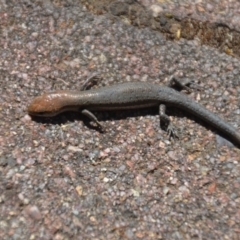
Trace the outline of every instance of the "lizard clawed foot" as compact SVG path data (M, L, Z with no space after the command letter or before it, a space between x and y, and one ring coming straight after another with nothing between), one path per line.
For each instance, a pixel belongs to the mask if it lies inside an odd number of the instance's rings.
M175 131L175 127L171 124L169 124L167 128L167 132L168 136L169 139L173 138L174 139L178 138L179 140L179 137L176 130Z
M183 89L184 90L188 92L189 93L191 93L193 89L196 90L202 90L202 87L198 84L194 82L194 81L187 78L184 78L180 79L174 76L171 76L169 82L169 86L173 88Z
M102 133L106 132L104 127L100 122L96 122L98 128Z
M94 74L87 79L83 84L81 88L81 91L89 90L92 86L97 84L98 81L102 79L99 75L99 74L96 73Z

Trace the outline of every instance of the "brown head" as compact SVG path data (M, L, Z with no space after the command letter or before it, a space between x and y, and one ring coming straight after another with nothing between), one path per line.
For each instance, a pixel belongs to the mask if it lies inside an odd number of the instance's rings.
M51 93L42 95L35 98L33 100L30 105L29 104L28 111L29 115L34 116L49 117L54 116L60 113L62 108L61 99L62 95L61 92L54 92L56 93Z

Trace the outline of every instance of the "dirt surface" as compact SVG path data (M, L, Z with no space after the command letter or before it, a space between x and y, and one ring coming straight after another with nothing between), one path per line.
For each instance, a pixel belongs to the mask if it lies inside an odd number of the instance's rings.
M179 133L179 139L168 140L167 133L159 128L159 118L155 109L95 113L106 129L106 133L100 133L84 117L76 113L66 113L51 119L31 119L26 110L32 99L39 94L57 89L80 89L87 77L98 72L102 79L97 86L129 81L142 81L166 85L171 75L191 79L200 87L188 96L220 116L240 130L240 68L238 55L239 1L203 1L180 1L127 1L30 1L26 0L12 1L0 0L0 82L1 86L0 105L0 239L239 239L240 229L240 150L228 143L206 124L178 109L167 109ZM203 31L198 30L201 22Z
M183 1L179 4L173 3L173 1L150 1L152 2L141 0L137 1L133 0L127 1L117 1L111 0L99 1L93 0L91 1L83 1L87 8L95 14L105 14L107 13L121 19L126 23L139 27L148 27L153 30L163 33L169 40L178 40L182 38L190 40L197 39L202 44L217 48L220 51L233 56L238 57L240 56L240 35L239 28L240 18L238 17L240 10L240 2L233 1L229 5L229 1L206 1L203 3L197 3L200 1L189 3ZM232 11L229 18L229 9L235 9L236 16L232 17Z

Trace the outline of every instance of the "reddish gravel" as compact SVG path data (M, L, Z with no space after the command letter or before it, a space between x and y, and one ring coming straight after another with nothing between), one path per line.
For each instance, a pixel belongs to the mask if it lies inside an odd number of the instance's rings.
M176 109L169 109L169 114L179 133L179 139L168 141L166 132L160 129L157 109L151 109L131 111L102 112L95 114L107 129L106 133L100 133L80 115L75 113L66 113L52 119L31 119L26 112L27 106L36 95L56 89L79 89L86 78L97 71L103 79L97 85L102 86L119 82L134 81L143 81L166 85L171 74L191 79L201 87L188 96L221 116L240 130L240 70L239 59L205 45L201 45L197 39L191 40L168 41L164 35L149 28L138 28L121 19L110 14L95 15L83 5L84 1L30 1L26 0L12 1L0 0L0 85L0 191L0 239L181 239L239 239L240 225L240 151L229 143L225 144L224 140L214 131L201 121ZM173 1L162 1L161 7L171 12L175 10L198 9L197 13L210 21L221 18L232 27L238 30L239 1L206 1L200 4L196 1L181 1L181 7ZM138 1L148 8L160 1ZM133 1L124 1L129 4Z

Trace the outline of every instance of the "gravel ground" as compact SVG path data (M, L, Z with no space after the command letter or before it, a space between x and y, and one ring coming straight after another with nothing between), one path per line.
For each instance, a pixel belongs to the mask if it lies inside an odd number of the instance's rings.
M92 74L98 72L102 79L97 86L109 85L117 82L142 81L166 85L171 75L192 79L201 88L189 94L189 97L221 116L240 130L240 70L239 59L200 43L197 39L170 41L162 34L149 28L139 28L130 24L123 19L104 12L96 16L83 1L30 1L26 0L12 1L0 0L0 69L1 73L0 116L0 239L183 239L239 239L240 229L240 182L239 149L226 142L211 128L194 117L176 109L168 109L172 120L179 132L179 139L172 141L168 140L166 132L160 129L157 109L151 109L131 111L101 112L95 114L108 130L102 134L77 113L67 113L51 119L31 119L26 112L26 108L33 98L39 94L57 89L80 89L84 80ZM238 22L237 1L222 1L225 11L215 7L218 1L207 1L212 3L211 16L221 16L230 25ZM198 1L182 1L182 6L172 1L137 1L150 9L156 2L173 12L177 9L199 9ZM199 11L207 18L210 14ZM124 1L130 5L134 1ZM205 10L205 4L199 5Z
M128 24L139 27L147 27L155 31L158 31L165 35L166 38L172 40L178 40L181 38L192 40L196 39L203 45L207 45L216 48L220 51L238 58L240 57L240 47L239 16L240 2L232 1L228 4L229 1L207 1L203 2L199 1L188 3L184 1L175 2L171 1L149 1L123 0L117 1L113 0L95 1L97 0L83 1L88 10L96 14L106 14L119 18Z

